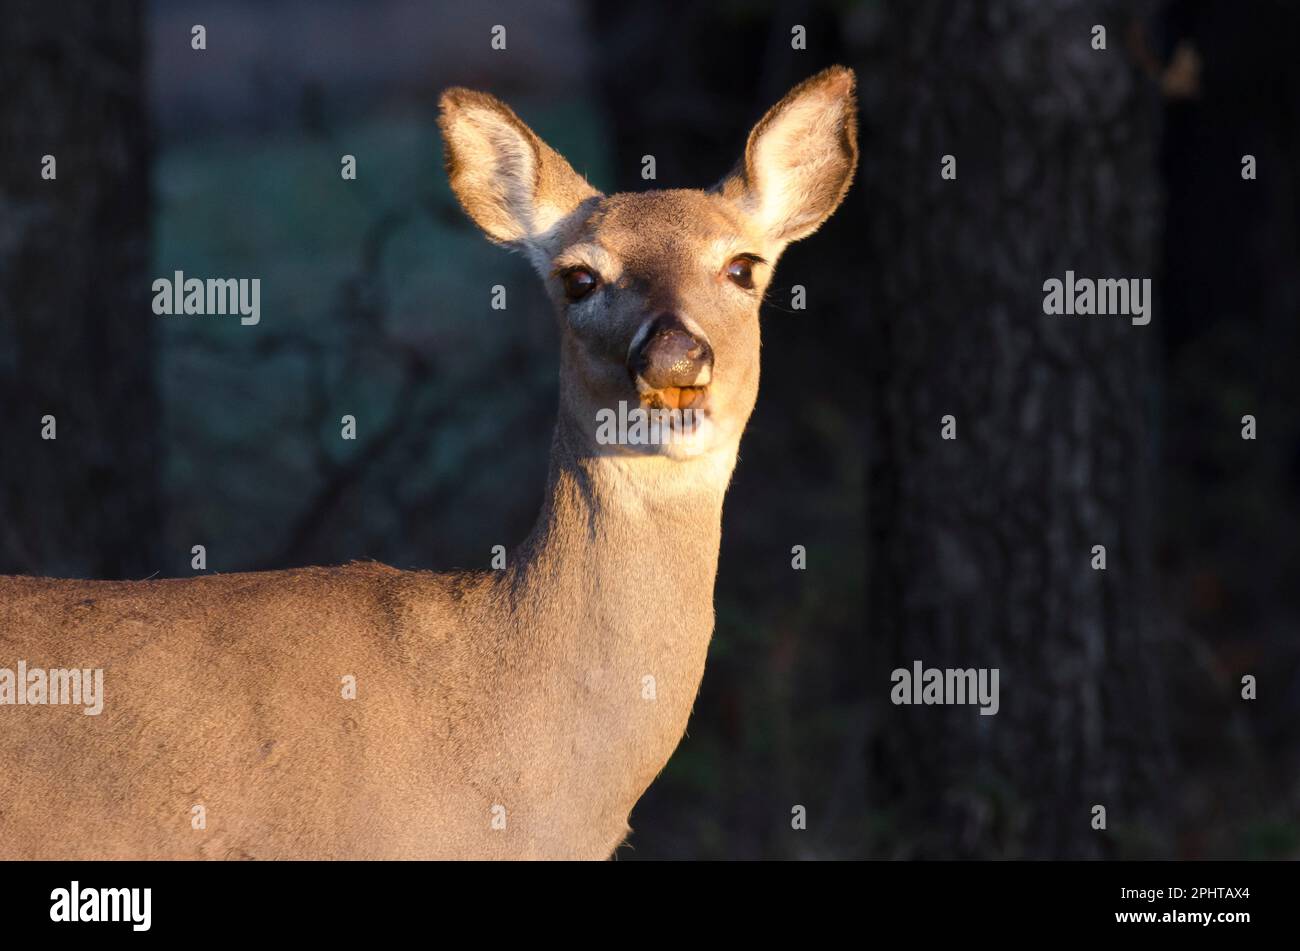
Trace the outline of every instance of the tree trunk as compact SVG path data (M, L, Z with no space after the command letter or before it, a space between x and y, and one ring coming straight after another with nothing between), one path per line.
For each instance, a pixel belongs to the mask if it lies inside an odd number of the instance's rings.
M150 215L142 5L136 0L86 0L73 4L25 3L7 13L0 35L0 169L0 391L5 421L4 465L0 470L0 573L40 573L114 578L147 575L158 567L152 554L158 538L158 402L153 379L155 344L148 275ZM54 416L57 439L41 439L42 417ZM41 174L43 156L54 156L57 177L47 181Z
M894 819L891 854L927 857L1079 858L1160 853L1163 839L1154 818L1173 806L1158 797L1167 748L1148 599L1148 411L1154 393L1146 359L1153 330L1121 317L1045 316L1043 283L1052 277L1154 278L1154 102L1124 48L1132 4L1029 0L960 4L916 1L878 6L862 79L865 155L857 200L866 201L870 224L864 242L871 367L869 637L874 652L870 803ZM896 705L890 700L891 672L920 660L926 667L999 669L1000 711L985 717L973 706ZM1106 50L1091 48L1093 24L1107 27ZM944 155L957 159L957 180L940 178ZM941 439L941 418L955 417L956 440ZM1106 570L1092 568L1095 545L1105 546ZM1106 830L1094 829L1094 806L1106 807ZM1152 324L1166 318L1155 300Z

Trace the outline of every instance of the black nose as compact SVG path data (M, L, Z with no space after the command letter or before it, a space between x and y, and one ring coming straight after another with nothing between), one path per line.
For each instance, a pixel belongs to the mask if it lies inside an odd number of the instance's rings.
M708 344L691 333L677 314L665 313L656 317L641 343L629 354L628 369L634 380L638 375L650 388L661 389L669 387L704 386L710 382L713 362L713 354Z

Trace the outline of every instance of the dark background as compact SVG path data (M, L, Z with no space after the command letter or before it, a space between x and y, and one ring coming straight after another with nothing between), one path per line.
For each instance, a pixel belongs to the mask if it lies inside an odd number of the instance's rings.
M731 168L752 123L793 84L834 61L858 70L863 160L846 204L819 234L786 253L764 311L764 381L725 512L717 629L688 737L634 813L628 858L1300 857L1300 425L1295 318L1300 307L1300 26L1294 4L1267 2L1098 3L1079 0L650 3L192 2L1 2L0 24L0 572L100 578L188 576L191 545L206 545L209 571L241 571L373 558L403 568L487 567L492 546L520 541L539 507L556 396L553 320L526 262L490 246L457 210L443 176L434 117L438 92L454 83L496 92L602 190L641 189L641 156L656 156L659 187L706 187ZM1084 277L1153 277L1153 323L1043 316L1042 281L1071 270ZM153 316L150 283L173 273L262 279L262 323ZM1002 711L890 705L890 671L919 659L932 666L998 666ZM338 439L341 415L357 416L358 441ZM357 156L358 180L340 180L341 155ZM958 440L938 439L943 415L958 417ZM1241 180L1241 155L1257 156L1258 181ZM58 418L58 441L38 438L45 413ZM807 831L790 829L791 805L808 807ZM957 156L958 180L940 180L942 155ZM807 546L808 570L790 570L793 544ZM507 26L507 51L489 48L492 25ZM1244 674L1259 679L1259 700L1240 699ZM57 156L58 180L40 179L42 155ZM1092 545L1107 546L1107 571L1090 569ZM507 287L508 310L490 309L492 285ZM1258 440L1239 438L1245 413L1258 418ZM194 23L207 27L207 51L189 47ZM1092 805L1107 806L1108 829L1090 828ZM1090 48L1093 24L1107 26L1107 50ZM792 25L807 27L807 50L791 49ZM807 288L807 310L790 308L793 284Z

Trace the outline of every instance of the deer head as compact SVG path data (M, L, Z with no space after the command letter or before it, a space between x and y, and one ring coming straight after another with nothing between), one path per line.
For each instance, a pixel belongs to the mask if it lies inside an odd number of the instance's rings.
M833 66L797 86L753 128L738 166L722 182L706 190L663 190L605 196L593 188L496 97L456 87L442 95L440 120L451 187L467 214L494 241L524 252L540 275L553 302L561 334L561 427L580 453L634 452L687 460L717 453L733 457L756 398L759 375L759 307L779 256L789 243L811 234L836 209L850 185L857 159L854 76L847 68ZM620 405L666 410L673 438L652 445L610 448L597 440L598 415Z

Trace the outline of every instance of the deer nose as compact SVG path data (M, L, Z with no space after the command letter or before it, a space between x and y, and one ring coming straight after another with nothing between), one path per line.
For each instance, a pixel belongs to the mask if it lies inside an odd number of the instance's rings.
M627 367L634 382L639 378L647 386L653 389L706 386L710 383L713 364L713 353L708 343L689 330L681 318L675 314L665 313L656 317L641 341L629 353Z

